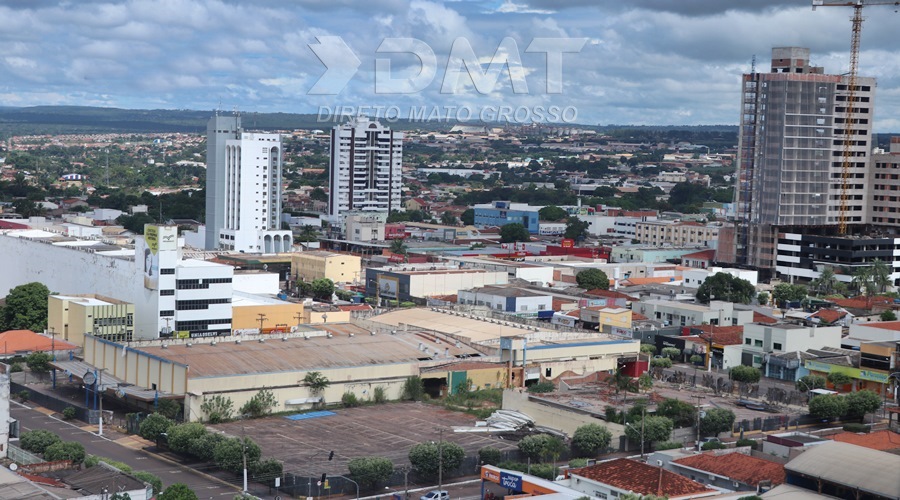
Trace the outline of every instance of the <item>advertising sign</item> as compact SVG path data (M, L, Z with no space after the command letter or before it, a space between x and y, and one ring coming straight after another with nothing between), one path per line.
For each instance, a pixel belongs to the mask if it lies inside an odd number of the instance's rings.
M144 287L153 291L158 289L159 265L159 226L155 225L146 224L144 228L144 237L146 244L144 251L143 259Z
M516 491L522 491L522 478L521 476L505 472L500 472L500 485L508 489Z
M397 298L399 279L394 277L388 277L383 275L379 275L378 280L378 285L380 296L395 299Z

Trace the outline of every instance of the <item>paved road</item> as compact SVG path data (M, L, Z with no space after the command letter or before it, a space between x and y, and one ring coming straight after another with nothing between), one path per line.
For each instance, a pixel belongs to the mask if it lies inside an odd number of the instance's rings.
M184 483L197 493L199 499L231 499L241 488L226 485L217 479L198 472L191 468L161 458L141 450L145 443L125 435L104 432L105 436L101 437L82 427L93 428L85 426L80 422L72 423L55 418L43 412L41 408L33 408L12 401L11 415L20 422L20 432L36 429L42 429L52 431L67 441L75 441L84 445L87 453L105 457L125 463L137 471L145 471L158 475L165 486L175 483Z

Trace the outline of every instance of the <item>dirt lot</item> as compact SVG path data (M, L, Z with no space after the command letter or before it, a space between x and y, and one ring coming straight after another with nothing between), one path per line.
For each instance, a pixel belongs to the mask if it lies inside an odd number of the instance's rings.
M476 418L465 413L449 411L439 406L421 403L392 403L388 404L334 410L334 415L294 421L284 417L272 417L211 426L235 437L243 432L261 446L263 456L284 461L285 471L315 475L325 472L332 474L347 474L347 461L353 458L368 456L383 456L393 461L396 466L408 465L408 451L413 445L430 440L438 441L443 427L443 439L461 445L469 456L475 456L480 448L490 446L503 450L516 448L515 442L499 440L489 434L452 432L452 426L473 426ZM335 453L333 461L327 462L328 454L332 449Z

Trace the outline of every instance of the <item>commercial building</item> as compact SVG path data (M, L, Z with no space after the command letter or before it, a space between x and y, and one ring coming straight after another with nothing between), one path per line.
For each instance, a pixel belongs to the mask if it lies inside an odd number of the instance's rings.
M360 242L383 241L385 240L387 212L367 214L369 215L350 212L350 215L346 215L344 220L345 226L345 238L354 241Z
M786 353L811 349L821 349L827 347L839 348L841 343L841 334L842 328L838 326L831 327L803 326L791 324L768 324L750 323L744 325L742 364L757 367L764 367L768 362L768 354L778 355ZM790 380L796 380L796 376L788 366L777 374L781 379Z
M811 447L785 465L787 483L815 492L839 498L895 499L900 497L900 483L897 479L897 472L900 468L900 456L846 443L831 441Z
M611 261L617 263L661 263L673 260L680 260L684 255L696 252L699 248L695 247L686 248L682 247L659 247L622 245L613 248L611 254Z
M403 133L395 131L365 117L360 117L333 128L331 132L329 182L329 202L328 215L336 223L346 212L353 211L388 213L397 210L402 210L401 198L402 190L402 151Z
M734 303L721 301L711 301L708 305L687 303L665 300L654 299L632 304L632 309L652 320L662 321L665 326L689 326L706 324L723 326L732 325L744 325L753 321L753 311L734 308Z
M397 266L378 268L367 268L365 277L366 295L373 297L377 296L384 300L392 300L407 301L441 295L455 294L461 290L493 285L506 285L509 279L507 273L480 269L461 268L457 266L444 266L437 264L408 264Z
M523 203L514 203L506 201L496 201L486 204L477 204L473 206L474 212L474 225L479 228L488 227L501 227L507 224L516 223L522 224L531 234L539 234L540 230L539 217L539 210L543 207L537 206L533 206Z
M457 295L459 304L483 306L493 310L500 311L516 315L533 316L538 317L542 311L549 317L553 314L552 299L550 295L519 288L487 286L468 290L459 290Z
M289 332L294 326L304 322L304 304L297 302L290 302L267 296L243 293L235 291L232 300L232 329L236 332L266 333L271 332Z
M777 240L776 271L783 279L793 281L807 281L818 278L822 270L826 267L845 269L849 272L835 273L835 278L845 283L852 281L854 269L870 266L876 260L886 263L891 271L889 278L894 287L900 283L900 238L889 236L844 237L808 234L793 231L778 233Z
M128 341L133 340L135 304L103 296L93 295L68 296L64 295L49 295L48 300L48 331L53 332L61 339L71 342L79 346L83 344L83 337L85 333L116 341Z
M207 165L206 248L232 250L253 253L270 253L287 252L292 249L292 232L280 230L282 195L282 153L281 136L277 134L247 133L242 130L239 116L216 116L210 119L207 126Z
M809 65L810 49L795 47L777 47L772 50L771 72L746 74L742 77L738 165L736 188L737 226L736 258L738 264L773 270L776 264L776 235L780 232L821 233L823 227L838 225L843 212L846 224L858 226L869 222L870 172L868 161L872 143L875 78L858 77L855 89L849 89L849 76L824 74L823 68ZM843 158L847 127L852 127L851 161L848 178L844 179ZM854 110L853 123L848 123L848 109ZM854 101L851 107L848 102L852 93Z
M687 288L697 289L708 277L721 273L724 273L736 278L745 280L749 282L755 287L758 283L758 271L752 270L732 268L711 267L706 269L686 269L682 272L683 286Z
M669 221L658 221L637 222L635 229L635 237L640 243L658 246L708 246L718 238L721 224L703 224L695 222Z
M874 167L872 175L871 223L881 226L900 227L900 137L891 137L890 148L888 152L877 150L873 155L871 161Z
M308 251L296 253L291 256L291 275L294 279L309 282L319 279L326 278L335 283L345 283L359 281L361 269L361 258L355 255L325 251Z

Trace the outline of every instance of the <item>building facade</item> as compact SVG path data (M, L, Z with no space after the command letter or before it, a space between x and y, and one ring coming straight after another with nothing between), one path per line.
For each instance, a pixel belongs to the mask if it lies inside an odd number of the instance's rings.
M873 154L872 161L874 168L871 183L872 183L871 222L879 226L900 227L900 137L891 137L890 150L886 152L879 151Z
M757 367L764 367L768 361L768 354L778 355L789 352L804 351L811 349L821 349L825 347L840 347L841 333L842 328L838 326L832 327L807 327L790 324L766 324L752 323L744 326L742 364ZM791 380L795 379L792 373L781 373L781 379Z
M707 245L718 238L720 225L716 224L705 225L693 222L655 221L637 222L635 230L635 237L640 243L661 246L665 245L676 246L690 246Z
M474 225L477 227L501 227L507 224L516 223L522 224L531 234L539 234L540 230L539 217L539 210L543 207L532 206L522 203L513 203L506 201L495 201L488 204L478 204L473 207L474 211Z
M407 301L441 295L456 294L461 290L492 285L504 285L508 283L509 277L508 273L500 271L489 271L481 269L461 269L455 266L441 267L430 264L416 265L409 264L401 266L380 268L366 268L366 295L379 297L382 302L390 300Z
M330 188L328 213L332 221L337 221L347 211L381 212L387 213L396 210L402 210L401 198L402 192L402 151L403 133L395 131L365 117L361 117L344 124L335 126L331 132L329 183Z
M889 278L893 286L900 284L900 238L890 236L880 237L859 237L855 238L804 234L797 232L784 232L777 235L776 272L787 280L808 281L819 277L822 270L826 267L844 270L834 275L837 280L847 283L852 282L854 269L870 266L876 259L886 263L891 271Z
M240 251L250 253L270 253L289 252L292 247L292 232L281 230L282 186L282 157L281 136L277 134L247 133L242 130L239 116L215 117L208 122L207 137L207 216L206 239L208 248Z
M484 306L497 311L530 316L538 316L542 311L552 316L552 296L517 288L495 287L489 286L467 290L458 290L458 303L479 306Z
M132 341L134 331L134 304L104 296L92 295L69 296L63 295L49 295L48 300L48 330L59 336L60 340L68 341L80 346L83 344L83 335L87 333L115 341Z
M809 49L796 47L775 47L772 52L771 72L744 74L742 80L742 101L736 193L736 259L738 264L770 269L775 267L775 241L779 228L812 228L838 225L843 211L847 225L862 225L869 221L868 210L870 174L868 158L872 143L872 127L875 82L874 78L858 77L855 92L850 92L847 75L824 75L823 68L809 66ZM843 182L843 152L846 127L852 127L853 140L850 149L853 159L849 167L848 178ZM854 123L847 124L850 93L854 94Z
M361 268L361 258L354 255L324 251L309 251L297 253L291 256L291 274L295 279L310 282L319 279L326 278L335 283L347 283L359 280Z

